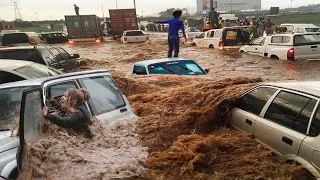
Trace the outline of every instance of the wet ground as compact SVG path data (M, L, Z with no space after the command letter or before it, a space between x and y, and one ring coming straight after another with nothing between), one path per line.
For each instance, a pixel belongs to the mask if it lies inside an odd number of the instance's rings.
M63 45L70 53L79 53L81 57L80 66L73 71L108 68L122 92L126 95L135 112L140 118L133 124L123 125L117 137L126 143L126 136L122 137L121 131L130 131L130 136L139 137L139 142L133 143L137 149L131 152L125 150L127 146L114 145L104 138L113 137L108 135L109 130L105 131L106 135L102 140L102 146L96 149L92 146L95 142L77 146L75 153L82 158L80 162L72 161L74 168L69 171L69 179L76 178L80 169L83 173L80 179L106 179L110 178L123 179L128 179L128 176L119 175L117 170L132 173L131 179L267 179L290 179L297 174L302 174L301 168L291 165L285 165L278 156L268 149L257 143L251 135L245 134L229 129L227 116L221 116L218 110L219 104L225 99L236 98L244 91L262 81L296 80L319 79L319 62L300 62L276 61L265 58L241 54L235 51L223 51L193 47L182 47L180 57L195 60L201 67L211 69L209 75L213 78L193 78L162 76L152 80L130 75L132 63L144 60L166 57L167 46L165 34L151 35L151 42L140 44L123 44L110 40L100 45ZM44 166L38 158L32 158L32 152L36 156L45 154L43 149L36 147L43 147L42 141L36 142L29 159L43 165L42 172L37 172L39 177L49 177L53 179L64 177L65 170L50 169L45 167L56 167L57 163L54 158L49 157ZM72 151L68 144L77 144L77 137L60 145L54 144L49 152L54 155L54 148ZM82 146L88 147L92 152L102 152L117 149L112 153L107 153L102 156L109 161L101 160L101 153L92 154L86 158L88 152L80 150ZM128 171L125 164L117 161L113 163L109 159L123 157L123 161L131 164ZM63 156L61 164L67 165L74 154L70 152L70 156ZM140 161L132 163L130 156L134 157ZM35 170L31 168L24 170L27 173ZM96 168L101 165L107 169ZM100 149L107 146L108 150ZM44 140L44 146L49 141ZM48 137L53 141L54 137Z

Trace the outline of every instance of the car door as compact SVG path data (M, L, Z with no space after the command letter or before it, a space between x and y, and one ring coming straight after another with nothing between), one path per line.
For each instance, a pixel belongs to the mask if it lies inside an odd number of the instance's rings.
M29 156L24 157L25 153L23 151L24 147L26 144L26 142L31 142L41 136L42 132L42 128L44 120L42 113L43 101L41 92L42 92L40 88L34 88L36 89L31 89L23 91L21 106L20 115L19 128L20 132L19 136L20 140L20 145L18 149L17 156L17 162L18 168L20 171L23 167L25 159L26 161L28 157Z
M196 45L200 47L204 47L204 43L205 37L207 33L205 32L206 33L202 33L200 36L196 37L195 41Z
M314 97L296 92L287 90L281 90L273 100L268 107L264 109L263 116L257 119L254 130L254 136L262 142L273 149L277 152L288 157L293 157L297 156L302 142L306 137L307 131L311 117L317 103L317 101Z
M244 131L248 133L253 133L254 131L255 123L262 111L262 110L266 104L274 95L278 90L276 88L268 87L260 86L262 87L257 87L251 90L245 94L240 98L237 100L236 107L232 110L231 115L231 123L234 128Z
M213 37L214 39L215 31L213 30L211 30L207 32L205 37L203 47L207 47L214 48L213 41Z
M264 49L265 51L264 47L265 37L261 37L259 38L258 38L251 42L249 46L247 48L247 52L251 54L259 55L264 54Z
M113 81L109 73L104 73L98 72L96 73L84 74L77 76L65 78L61 78L46 82L43 86L44 88L44 96L48 103L48 100L56 99L57 100L70 88L77 88L75 89L83 88L88 90L91 96L90 101L86 103L88 109L92 116L96 117L103 125L108 125L117 121L125 119L131 119L136 118L130 105L127 99L120 91Z
M320 144L317 142L319 142L320 134L320 112L319 101L318 103L318 107L316 111L314 112L314 116L311 123L310 122L310 127L308 132L308 136L306 137L302 143L299 153L299 157L303 158L305 160L311 164L317 169L319 170L320 168Z

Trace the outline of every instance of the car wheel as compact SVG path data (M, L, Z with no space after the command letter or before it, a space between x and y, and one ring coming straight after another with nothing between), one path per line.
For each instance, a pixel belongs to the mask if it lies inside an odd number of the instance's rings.
M244 53L244 51L242 50L240 50L240 53Z
M209 44L209 48L213 48L215 47L211 44L210 46Z
M271 55L270 58L273 60L279 60L279 57L275 55Z

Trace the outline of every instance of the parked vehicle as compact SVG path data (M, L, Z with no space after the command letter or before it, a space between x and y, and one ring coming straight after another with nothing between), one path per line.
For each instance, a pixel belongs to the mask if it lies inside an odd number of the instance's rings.
M149 36L145 34L146 33L140 30L130 30L128 31L124 31L122 36L121 38L121 42L124 43L129 43L144 42L149 41Z
M195 44L200 47L215 48L223 49L236 48L240 48L240 46L245 45L245 44L250 42L250 37L251 35L249 31L247 30L251 28L250 26L244 26L240 27L228 27L221 29L213 29L206 32L204 32L199 36L194 39Z
M15 46L21 46L36 45L41 44L41 40L37 33L33 32L18 32L16 33L6 33L2 35L2 46L6 46L10 47Z
M68 42L69 38L68 40L68 35L67 35L64 33L55 32L51 32L49 33L40 33L39 36L42 41L49 44L64 43Z
M320 32L320 28L316 26L313 24L281 24L279 27L279 28L286 27L286 32L289 33L301 33L316 32Z
M268 83L257 86L246 92L237 101L235 106L231 112L231 123L234 128L253 134L255 138L282 156L286 162L293 162L300 165L311 173L316 178L320 179L320 161L319 157L320 149L319 137L320 131L320 83L317 81L309 82L290 82Z
M0 85L0 99L2 106L0 116L6 118L1 120L0 127L0 168L1 176L8 178L15 178L19 169L23 168L23 147L25 143L40 136L44 120L42 113L42 108L47 99L51 99L56 97L60 97L70 88L85 88L90 92L91 100L86 104L89 112L100 121L102 125L106 126L121 120L133 120L137 119L128 101L118 88L114 83L108 70L97 70L91 71L65 74L53 77L25 81ZM19 128L20 136L10 137L12 128L11 124L15 121L21 119ZM5 115L10 112L10 116Z
M293 60L305 59L310 60L316 60L320 59L320 33L305 33L303 34L280 34L264 37L257 38L248 45L246 45L240 48L240 52L245 52L251 54L263 56L268 57L272 59Z
M109 11L112 29L111 34L114 36L119 36L123 35L123 32L129 30L139 30L137 21L136 10L134 9L110 9Z
M18 47L4 48L0 49L0 59L8 59L23 60L35 62L41 64L58 69L63 69L61 70L67 71L75 67L77 63L77 60L80 56L77 54L70 55L67 51L60 47L52 46L21 46L23 47Z
M65 16L65 20L69 39L69 43L72 44L84 42L99 43L103 40L103 34L100 21L100 18L95 15L72 15L70 16Z
M191 60L187 60L179 58L169 58L165 59L159 59L143 61L135 63L132 68L132 74L143 75L153 74L160 75L158 74L173 75L206 75L208 74L210 70L208 69L204 70L195 62Z
M0 84L8 83L13 82L39 78L58 75L62 74L62 72L53 68L49 67L36 63L28 61L12 60L0 60Z

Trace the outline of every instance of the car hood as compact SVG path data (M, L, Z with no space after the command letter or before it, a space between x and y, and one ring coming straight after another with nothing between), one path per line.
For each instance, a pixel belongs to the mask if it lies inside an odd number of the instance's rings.
M10 137L11 133L11 131L3 131L5 132L0 132L0 153L1 153L8 150L15 148L19 146L19 137Z

